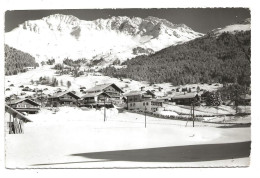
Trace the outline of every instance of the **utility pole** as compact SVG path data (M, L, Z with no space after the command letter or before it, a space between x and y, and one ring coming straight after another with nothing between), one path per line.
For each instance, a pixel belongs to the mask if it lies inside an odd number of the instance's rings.
M145 129L146 127L146 109L147 109L145 104Z
M42 106L42 98L43 100L42 95L42 89L41 92L41 108Z
M238 113L238 92L239 91L235 90L235 103L236 113Z
M194 126L195 117L194 110L195 106L194 101L192 101L191 108L191 114L193 122L193 128Z
M105 104L106 97L104 97L104 121L105 123L106 115L106 108L105 106L106 102Z

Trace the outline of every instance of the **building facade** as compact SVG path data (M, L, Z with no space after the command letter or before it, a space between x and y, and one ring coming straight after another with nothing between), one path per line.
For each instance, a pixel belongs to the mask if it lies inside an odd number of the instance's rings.
M39 104L32 100L27 98L24 99L12 100L10 102L6 103L11 107L19 112L25 112L30 114L34 114L38 112L39 112L40 108L40 104Z
M153 93L149 91L133 91L131 92L130 92L125 95L127 98L126 102L127 104L127 109L130 110L137 110L142 111L155 112L159 110L163 110L164 109L163 102L162 100L155 99Z
M196 93L184 93L186 94L181 94L173 96L170 100L170 101L175 103L177 105L190 105L194 103L196 103L200 101L200 96Z
M59 92L55 94L47 99L47 106L57 107L58 106L78 106L78 102L80 98L80 97L73 93L69 91L65 91L67 92Z
M97 93L89 93L81 97L80 104L80 106L90 107L94 107L96 108L105 106L106 107L111 107L113 103L112 102L110 99L111 99L110 95L109 95L104 92L101 92Z

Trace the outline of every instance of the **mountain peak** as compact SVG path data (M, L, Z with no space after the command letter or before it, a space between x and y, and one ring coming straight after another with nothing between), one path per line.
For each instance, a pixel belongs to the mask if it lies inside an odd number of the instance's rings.
M39 20L32 20L26 21L21 25L20 25L23 29L31 31L38 33L43 30L47 30L46 29L54 31L61 31L59 32L66 31L70 31L79 25L80 21L77 17L70 15L56 14L54 14L43 18Z
M121 61L146 53L146 51L157 51L172 45L183 43L202 36L202 34L194 31L185 25L183 24L174 24L164 19L150 16L146 18L122 16L115 16L105 19L98 19L91 21L81 20L72 15L54 14L38 20L30 20L25 22L17 29L7 33L6 34L5 42L10 46L31 54L41 60L43 59L54 58L62 60L67 57L73 59L86 58L92 60L103 58L107 61L103 62L112 63L117 59Z
M79 21L80 20L76 17L72 15L57 14L53 14L46 17L41 18L46 21L54 21L52 20L56 21L60 21L68 23L74 23Z

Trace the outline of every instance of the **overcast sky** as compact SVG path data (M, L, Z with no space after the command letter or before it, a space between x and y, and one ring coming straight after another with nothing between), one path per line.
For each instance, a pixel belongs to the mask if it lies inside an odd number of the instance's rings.
M59 10L25 10L7 11L5 15L5 31L7 32L12 30L25 21L39 19L46 16L59 13L60 14L73 15L77 17L82 20L94 20L100 18L108 18L111 16L120 16L139 17L144 18L148 16L152 16L164 19L176 24L183 23L190 27L194 30L198 32L206 33L211 30L217 28L221 27L238 22L250 17L250 9L238 8L193 8L187 9L175 8L177 9L172 8L170 9L99 9Z

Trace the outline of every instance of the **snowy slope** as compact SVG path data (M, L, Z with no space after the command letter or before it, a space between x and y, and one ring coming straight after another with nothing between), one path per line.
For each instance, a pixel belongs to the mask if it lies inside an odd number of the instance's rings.
M224 32L234 33L238 31L247 31L251 30L251 22L250 18L249 18L245 20L236 24L229 25L225 27L221 28L220 28L213 30L214 33L218 35L219 34L220 34Z
M66 57L74 59L82 58L98 60L101 58L105 59L106 63L110 63L117 59L123 61L141 54L133 54L133 49L139 47L146 49L152 49L153 51L157 51L169 46L185 42L194 39L203 35L203 34L194 31L190 28L183 24L173 24L166 20L153 17L148 17L144 19L137 17L130 18L128 17L112 17L108 19L99 19L92 21L81 20L74 16L68 15L55 14L38 20L31 20L25 22L15 29L5 34L5 43L10 46L28 53L36 57L38 61L54 58L57 60L62 60Z

